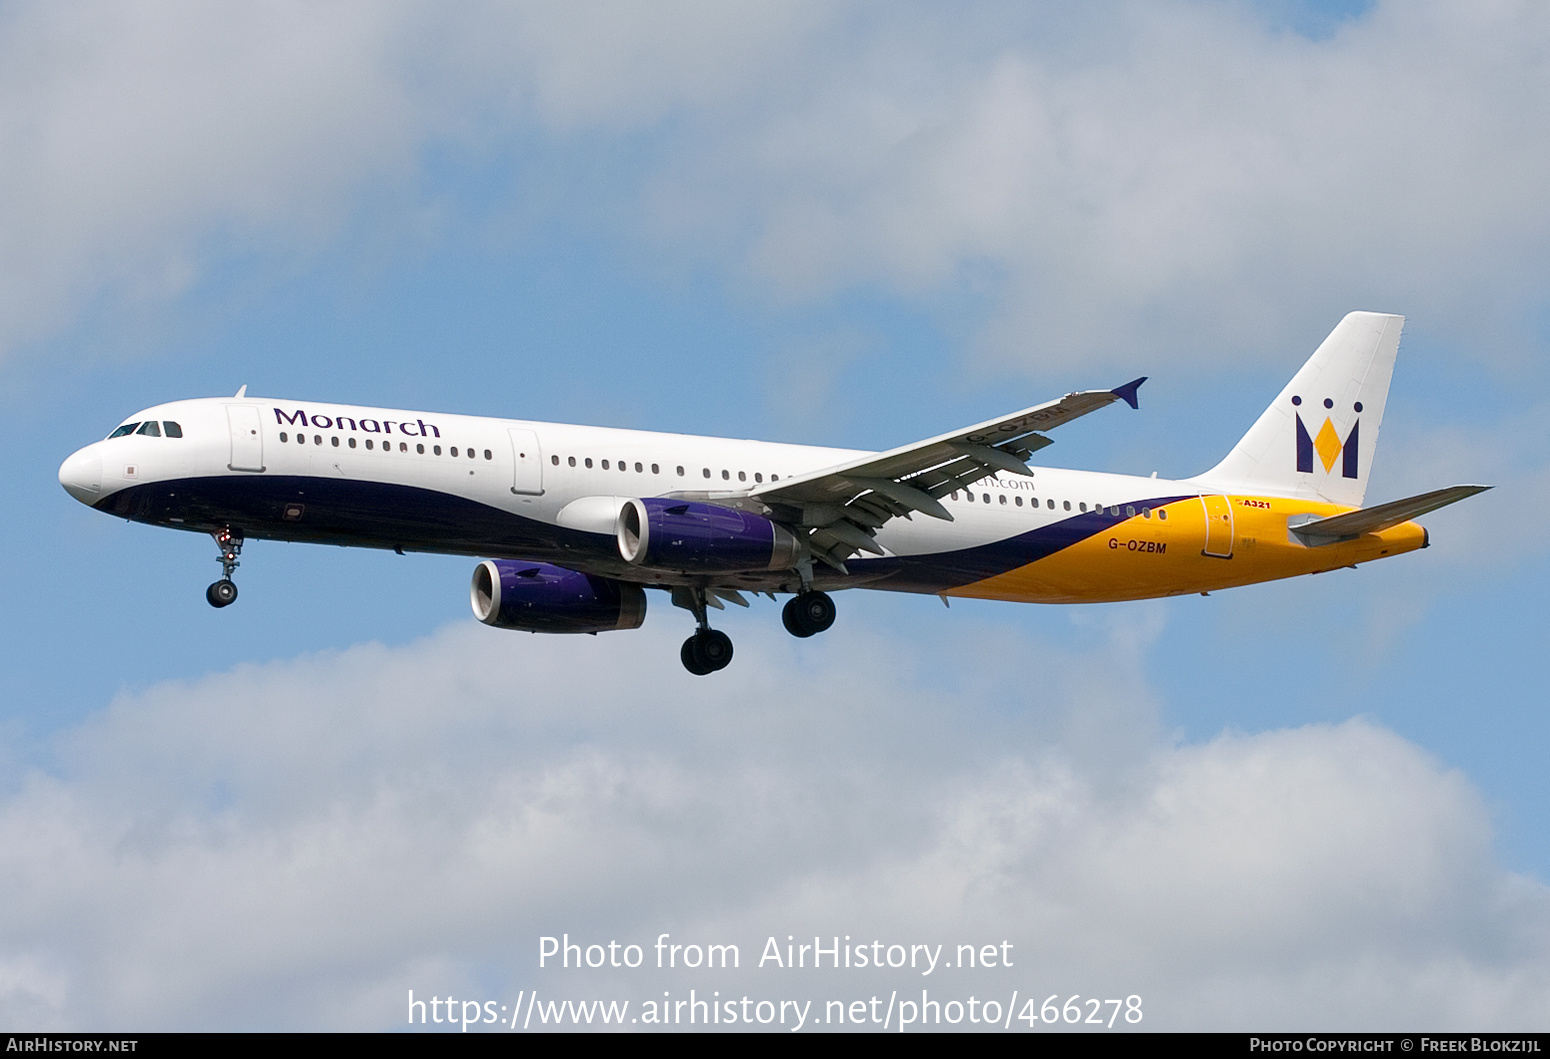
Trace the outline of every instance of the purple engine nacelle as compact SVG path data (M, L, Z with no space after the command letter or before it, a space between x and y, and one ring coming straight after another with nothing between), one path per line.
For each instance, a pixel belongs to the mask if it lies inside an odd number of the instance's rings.
M587 574L544 563L497 560L479 563L474 573L471 588L471 601L474 614L481 622L498 628L551 633L591 633L639 628L647 612L645 592L639 585Z
M621 509L615 526L620 555L631 564L678 571L720 573L792 569L801 558L801 546L792 532L762 516L719 505L661 498L631 499Z

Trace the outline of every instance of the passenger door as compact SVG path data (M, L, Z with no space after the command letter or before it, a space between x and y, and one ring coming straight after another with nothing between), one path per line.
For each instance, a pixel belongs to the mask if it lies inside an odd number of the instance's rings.
M231 443L229 470L264 472L261 423L259 407L250 405L226 405Z
M512 449L514 473L512 493L522 495L542 495L544 491L543 484L543 471L541 447L536 433L530 430L518 428L507 428Z

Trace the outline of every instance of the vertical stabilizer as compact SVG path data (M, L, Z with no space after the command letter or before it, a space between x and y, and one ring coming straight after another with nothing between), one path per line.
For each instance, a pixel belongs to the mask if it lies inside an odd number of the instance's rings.
M1221 463L1196 480L1214 491L1260 493L1309 499L1359 507L1363 502L1403 324L1403 316L1354 311L1345 317Z

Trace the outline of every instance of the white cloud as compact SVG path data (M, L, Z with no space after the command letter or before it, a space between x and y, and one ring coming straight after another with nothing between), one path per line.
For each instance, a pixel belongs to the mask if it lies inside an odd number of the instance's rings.
M1507 874L1492 859L1488 818L1471 786L1392 733L1360 721L1175 746L1161 740L1140 665L1154 628L1118 626L1093 650L1068 655L1016 633L947 626L925 643L890 641L853 628L802 645L769 631L741 636L735 666L715 679L695 680L676 668L676 635L660 619L636 636L551 639L458 626L398 651L373 646L239 670L124 697L63 740L60 768L32 775L0 804L0 1008L8 1024L129 1028L393 1026L407 992L511 1001L522 987L558 996L646 999L695 985L766 996L844 996L886 989L1144 996L1150 1027L1517 1026L1550 995L1550 904L1542 885ZM767 936L849 934L915 943L1014 942L1018 971L787 975L750 968ZM745 967L732 978L595 972L570 977L533 967L540 934L650 942L659 934L739 943Z
M1212 360L1283 350L1293 335L1318 336L1351 307L1407 312L1499 359L1521 353L1544 286L1550 213L1539 190L1549 148L1531 130L1550 93L1541 54L1550 22L1535 3L1386 3L1317 42L1265 26L1243 4L1088 4L1079 14L988 5L974 10L792 4L502 5L446 10L409 4L212 7L175 3L78 8L12 4L0 28L0 264L10 278L0 299L0 349L64 325L87 304L167 301L196 284L212 265L257 248L290 253L328 243L370 186L389 185L412 197L427 148L520 145L515 155L561 173L606 161L606 177L571 181L542 207L592 217L611 195L617 224L636 223L652 269L669 249L687 264L728 265L764 298L803 305L862 288L931 304L996 356L1027 364L1163 353Z
M0 19L0 270L8 277L0 296L0 352L58 329L90 306L161 306L186 293L216 265L257 252L305 256L337 239L369 189L385 187L410 195L426 150L436 146L482 149L493 135L597 127L613 131L658 119L676 105L713 105L728 84L743 84L781 53L782 42L816 21L814 5L464 5L455 11L426 4L255 4L227 8L170 0L160 3L64 7L43 3L9 4ZM386 226L414 231L413 209Z
M1280 349L1299 328L1327 328L1353 307L1424 314L1447 333L1522 350L1545 271L1544 239L1550 215L1535 187L1548 160L1543 140L1525 134L1550 93L1540 54L1550 26L1541 7L1525 3L1469 6L1440 3L1387 4L1319 42L1266 29L1235 4L1090 4L1083 22L1103 46L1071 35L918 9L904 31L871 27L851 61L809 81L767 120L736 129L663 179L662 198L682 200L669 225L682 225L718 202L742 223L716 218L715 228L756 234L745 247L750 269L796 298L823 298L840 288L878 286L928 299L981 288L993 312L982 339L1004 357L1026 362L1125 357L1152 350L1213 359Z
M196 281L210 260L248 251L252 240L293 249L338 220L339 198L367 173L402 167L418 137L421 106L394 67L403 12L394 5L214 8L195 3L63 7L45 4L9 5L0 24L0 115L0 265L9 279L0 298L0 341L8 346L62 324L90 298L153 303L176 297Z

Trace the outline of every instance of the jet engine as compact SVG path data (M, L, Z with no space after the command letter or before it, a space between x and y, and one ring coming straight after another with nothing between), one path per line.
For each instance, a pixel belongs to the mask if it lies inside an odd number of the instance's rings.
M499 628L551 633L589 633L640 628L647 610L645 591L638 585L575 571L545 563L497 560L481 562L474 571L471 587L471 603L475 616L483 623Z
M745 571L784 570L795 566L801 557L801 547L796 537L787 529L759 515L719 505L662 498L631 499L621 507L615 527L619 552L626 561L640 566L692 572L725 573Z

